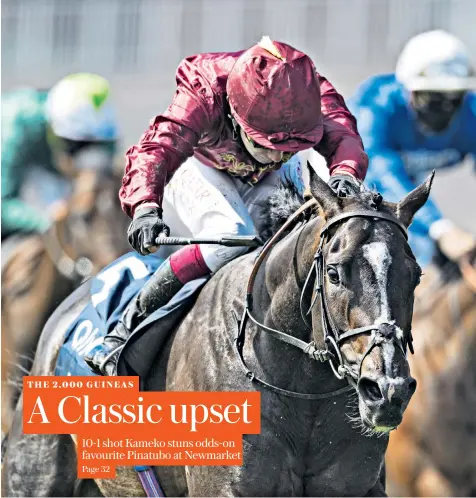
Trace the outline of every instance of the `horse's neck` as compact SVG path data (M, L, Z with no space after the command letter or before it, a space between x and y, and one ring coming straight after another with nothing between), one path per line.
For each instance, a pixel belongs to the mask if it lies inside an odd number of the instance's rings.
M307 342L313 341L313 334L306 326L301 316L300 299L303 286L313 262L313 257L319 242L319 229L322 224L321 220L313 220L276 245L265 264L265 269L259 273L260 277L256 281L253 300L256 304L256 317L266 325ZM335 380L328 365L316 362L312 362L312 376L309 370L309 360L300 349L289 346L261 331L254 336L253 345L258 362L267 379L288 389L303 392L321 392L333 387ZM309 307L310 303L312 284L309 284L310 289L305 298L305 306Z
M475 344L476 336L474 324L476 320L476 295L463 279L445 283L439 277L439 271L430 266L425 271L425 276L429 277L426 286L418 291L415 306L413 322L413 333L415 340L415 349L418 353L412 360L412 364L432 362L432 371L436 372L448 365L448 358L458 358L463 349Z
M68 209L68 215L65 219L64 226L65 235L70 245L78 255L84 256L91 260L96 270L105 266L119 257L130 249L125 235L130 221L121 210L117 197L118 185L114 178L86 177L82 183L78 181L74 193L69 202ZM93 238L94 243L90 243ZM88 191L89 186L92 190Z
M273 249L266 263L265 278L264 284L270 299L270 305L266 315L266 319L289 334L296 336L303 340L311 340L311 334L303 322L300 310L300 298L304 284L313 262L313 256L317 248L320 222L313 220L284 239Z

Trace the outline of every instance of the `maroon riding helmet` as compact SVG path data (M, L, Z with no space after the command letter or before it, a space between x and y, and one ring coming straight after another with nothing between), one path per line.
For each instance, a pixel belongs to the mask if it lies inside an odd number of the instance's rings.
M250 138L263 147L270 149L295 152L309 148L319 143L323 134L320 87L315 67L311 59L303 53L284 43L272 41L265 36L262 41L244 52L235 63L229 75L227 83L227 92L232 115Z

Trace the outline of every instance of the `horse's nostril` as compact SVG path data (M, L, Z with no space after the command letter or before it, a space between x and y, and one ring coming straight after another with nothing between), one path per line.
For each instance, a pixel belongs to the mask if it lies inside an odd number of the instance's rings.
M377 382L365 377L364 377L359 380L358 385L358 390L360 394L364 400L375 402L379 401L383 399L383 395Z

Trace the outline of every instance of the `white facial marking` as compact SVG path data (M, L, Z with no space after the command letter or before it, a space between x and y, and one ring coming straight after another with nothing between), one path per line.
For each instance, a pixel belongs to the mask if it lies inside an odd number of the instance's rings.
M402 340L404 336L403 330L399 327L395 325L396 331L396 337L400 340Z
M388 271L392 261L392 259L385 243L381 242L373 242L363 246L363 254L371 266L375 274L377 282L381 305L380 316L375 323L389 323L391 319L390 315L390 311L388 303L387 287Z
M382 349L383 356L385 361L384 362L385 367L384 367L386 375L387 375L392 378L392 372L388 371L391 366L393 363L393 361L395 353L395 348L393 344L391 343L385 343Z

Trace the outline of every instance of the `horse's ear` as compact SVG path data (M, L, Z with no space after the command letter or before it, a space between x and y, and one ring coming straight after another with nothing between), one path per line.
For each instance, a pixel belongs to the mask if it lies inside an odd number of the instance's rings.
M421 184L404 197L401 201L392 206L397 217L407 228L411 223L415 214L426 202L429 196L435 173L434 169L422 185Z
M310 178L310 191L320 207L321 213L326 219L333 217L339 210L338 195L330 188L326 182L322 180L312 167L309 162L307 162Z

